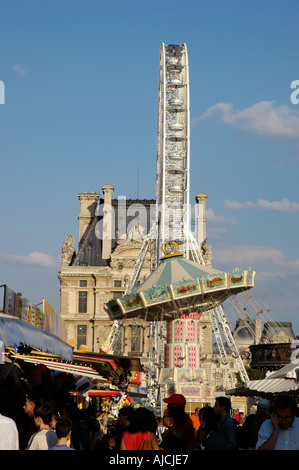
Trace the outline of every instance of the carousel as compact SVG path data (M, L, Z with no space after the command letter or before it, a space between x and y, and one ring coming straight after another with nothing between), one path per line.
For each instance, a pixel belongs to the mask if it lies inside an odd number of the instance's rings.
M214 394L213 384L208 381L202 363L203 326L201 319L203 313L207 313L211 319L227 298L254 287L255 270L250 269L236 269L226 272L209 267L184 258L182 254L177 252L176 242L168 242L161 247L164 254L156 270L135 290L115 300L111 300L105 304L105 308L111 319L120 322L125 319L140 318L150 323L151 335L153 339L150 352L150 359L153 365L149 385L149 395L155 401L154 397L162 403L164 396L173 393L183 393L188 402L207 404L212 402ZM161 335L161 331L166 332Z
M254 286L255 271L251 269L235 269L229 272L224 272L211 267L205 266L185 258L182 254L177 252L177 246L175 242L168 242L161 248L166 255L161 258L159 266L136 290L115 300L111 300L105 304L105 308L111 320L118 320L124 318L134 318L138 317L148 321L164 321L173 320L181 316L210 310L219 306L229 297L251 288Z

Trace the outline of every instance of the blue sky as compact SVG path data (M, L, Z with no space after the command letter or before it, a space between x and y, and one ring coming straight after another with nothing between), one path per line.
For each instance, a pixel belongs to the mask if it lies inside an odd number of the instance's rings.
M100 191L105 183L113 184L116 196L134 197L139 186L139 198L155 198L159 52L161 43L187 43L190 68L191 129L191 201L200 190L207 193L207 237L212 246L214 268L226 270L250 266L257 271L255 293L262 304L270 309L274 319L293 322L295 333L299 334L299 254L298 250L299 208L299 105L291 103L291 82L298 80L299 4L297 0L223 1L131 0L0 0L0 80L5 86L5 103L0 105L1 204L0 259L0 284L6 284L37 304L45 296L59 311L59 285L57 276L64 233L73 233L77 242L79 205L77 194L81 191Z

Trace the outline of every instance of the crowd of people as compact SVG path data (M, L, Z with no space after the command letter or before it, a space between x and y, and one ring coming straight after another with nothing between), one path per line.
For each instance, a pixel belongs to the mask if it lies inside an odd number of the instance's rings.
M33 396L27 395L23 408L23 418L17 422L11 417L0 414L0 450L89 450L113 452L143 450L164 451L168 453L181 453L193 450L203 451L216 450L299 450L299 423L297 402L289 395L285 394L278 395L272 407L267 399L258 400L256 413L248 415L241 423L233 416L230 399L226 396L217 397L214 406L206 406L196 410L191 417L185 412L186 399L182 394L174 394L164 399L165 407L161 420L152 409L145 407L124 406L119 410L116 423L110 423L103 428L101 423L104 413L97 414L91 407L80 411L74 406L66 406L58 410L53 402L40 402Z
M231 450L299 450L299 411L297 403L293 397L285 393L279 394L272 403L264 398L257 401L256 412L245 417L237 409L233 413L231 401L227 396L218 396L213 405L195 409L190 417L185 411L186 399L182 394L174 394L164 399L163 416L157 416L154 409L142 406L125 406L119 409L118 414L113 421L104 410L98 411L91 406L79 409L70 391L73 387L69 373L50 377L44 370L33 368L35 387L26 387L21 380L0 386L0 450L88 450L114 452L141 450L163 451L169 453L180 453L188 451ZM11 376L9 380L15 381L15 377Z

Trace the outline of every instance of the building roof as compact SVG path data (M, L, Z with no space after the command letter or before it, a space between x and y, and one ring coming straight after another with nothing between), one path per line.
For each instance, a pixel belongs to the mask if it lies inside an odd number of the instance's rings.
M262 333L262 340L266 340L265 341L269 340L283 331L286 335L294 339L295 339L295 335L292 328L292 323L290 322L282 322L268 321L270 322L265 322L264 325Z
M246 322L246 324L242 319L238 319L236 323L236 326L233 332L233 336L235 341L238 345L248 345L255 344L256 323L254 321L250 321L250 323Z
M112 221L112 236L111 245L112 253L115 249L118 241L124 233L123 226L127 232L132 226L135 221L144 227L144 234L147 234L151 227L151 217L153 217L151 209L157 202L153 199L112 199L113 214ZM95 212L92 216L91 220L79 244L78 250L75 254L70 266L108 266L110 261L102 258L102 241L103 237L102 233L103 217L103 209L104 199L99 199L99 204ZM125 217L125 222L122 218Z

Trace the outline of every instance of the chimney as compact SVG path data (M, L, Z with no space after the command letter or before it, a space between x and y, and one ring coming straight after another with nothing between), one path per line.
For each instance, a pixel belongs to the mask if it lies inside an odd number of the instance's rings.
M112 197L114 190L114 186L107 184L102 187L102 189L104 196L103 219L103 229L102 252L102 259L109 259L111 255L112 243L112 235L113 219L112 221L113 214L112 201Z
M262 336L262 324L261 319L256 319L255 322L255 344L259 344L260 341Z
M80 213L78 218L79 222L79 247L83 240L83 237L90 223L95 215L97 204L100 195L95 192L82 192L77 195L80 201Z
M208 195L202 192L196 195L197 209L197 242L199 247L201 246L203 242L206 238L206 223L205 208L206 202Z

